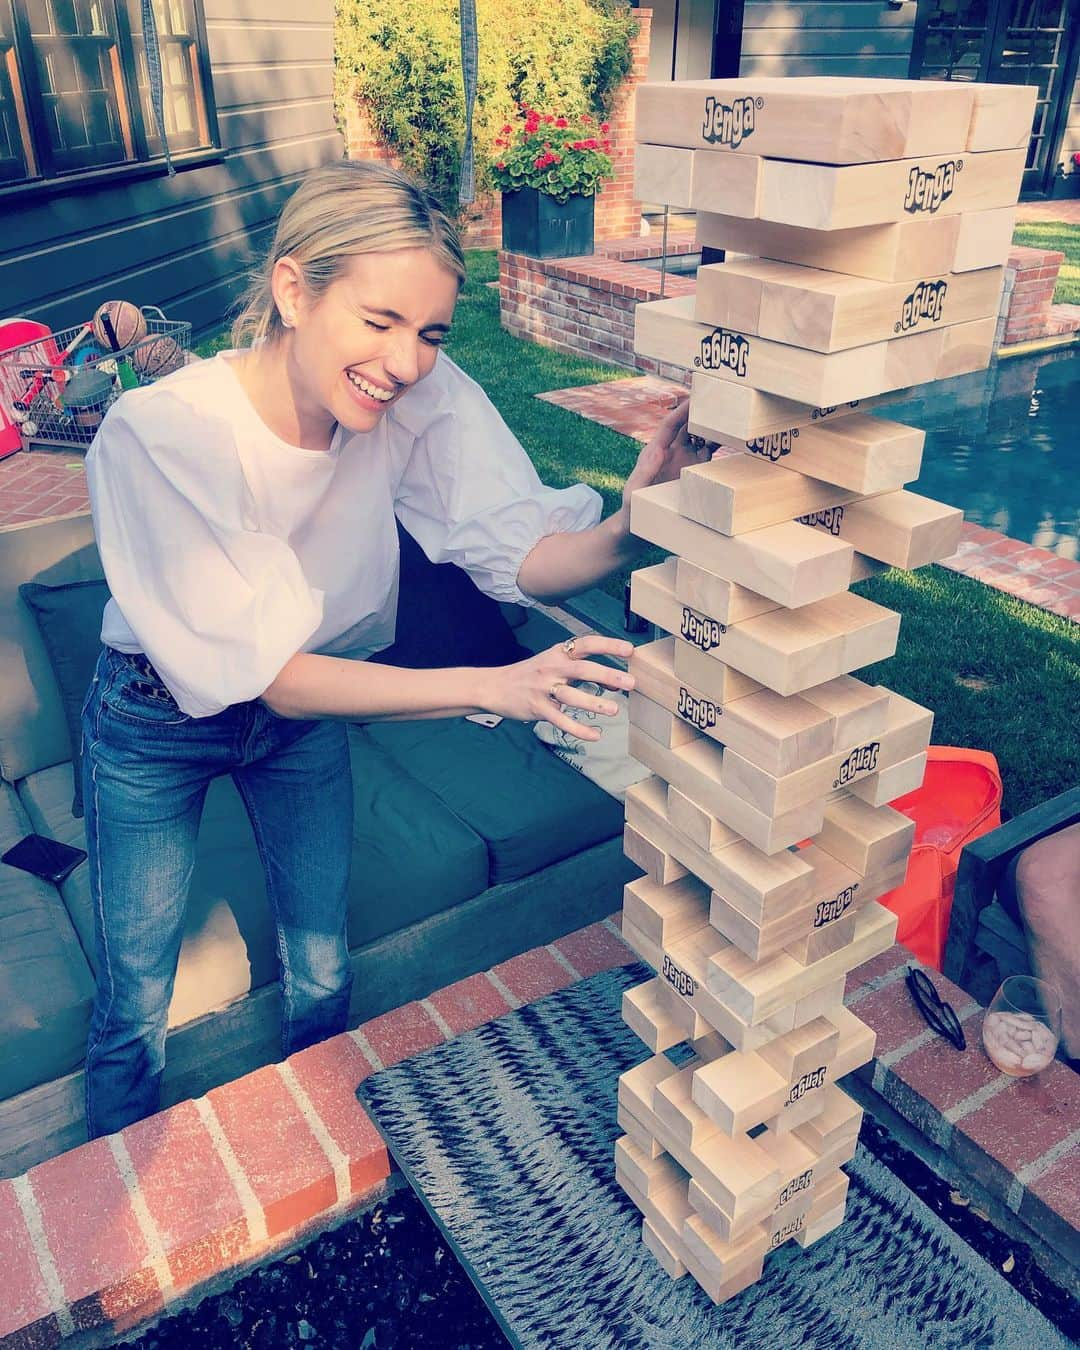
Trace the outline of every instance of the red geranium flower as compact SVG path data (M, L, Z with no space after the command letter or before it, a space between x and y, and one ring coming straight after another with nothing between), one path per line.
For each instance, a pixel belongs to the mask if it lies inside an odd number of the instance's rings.
M558 117L555 121L555 126L558 128L565 128L569 125L567 119L563 117Z
M607 134L610 130L610 124L607 122L603 122L600 127L601 132Z

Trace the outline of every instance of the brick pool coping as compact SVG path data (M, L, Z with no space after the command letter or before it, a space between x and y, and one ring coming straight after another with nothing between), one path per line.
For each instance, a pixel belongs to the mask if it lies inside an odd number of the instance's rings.
M81 1333L82 1342L104 1343L162 1312L194 1301L224 1276L264 1260L371 1203L382 1194L392 1172L386 1149L354 1093L363 1078L578 980L636 959L619 935L617 915L374 1019L349 1032L185 1102L112 1136L80 1146L0 1184L0 1268L8 1272L0 1313L0 1350L39 1350ZM876 1059L844 1083L873 1110L894 1113L920 1135L940 1171L994 1205L1057 1283L1076 1288L1080 1190L1080 1077L1058 1061L1033 1079L1017 1080L998 1074L981 1049L981 1008L962 991L931 971L942 997L953 1004L966 1028L969 1049L961 1054L928 1029L910 1000L902 977L912 955L897 945L850 974L845 1001L877 1034Z

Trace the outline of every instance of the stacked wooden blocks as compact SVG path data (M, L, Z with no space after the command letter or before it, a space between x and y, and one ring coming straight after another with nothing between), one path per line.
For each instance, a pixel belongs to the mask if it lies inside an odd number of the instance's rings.
M915 824L887 803L922 783L933 714L895 693L857 681L850 672L893 655L900 616L847 589L887 565L913 569L956 551L962 513L904 489L919 474L923 433L866 412L888 391L985 367L991 355L1001 287L1034 107L1033 87L815 78L644 84L637 94L637 197L698 212L700 242L750 255L699 269L696 295L637 306L637 352L693 371L690 430L744 452L685 469L679 481L637 491L630 506L633 532L673 555L631 578L631 608L666 634L634 653L630 752L654 774L627 792L625 850L647 875L625 888L623 934L658 976L626 994L622 1014L653 1055L619 1080L616 1176L644 1215L643 1240L672 1277L689 1273L719 1302L759 1279L767 1253L791 1238L805 1247L840 1223L861 1114L835 1081L873 1057L874 1034L842 1005L846 973L893 943L897 917L877 900L904 879Z

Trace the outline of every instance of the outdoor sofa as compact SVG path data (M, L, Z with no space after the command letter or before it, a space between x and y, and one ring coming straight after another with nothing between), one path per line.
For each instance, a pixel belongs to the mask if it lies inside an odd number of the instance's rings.
M352 1019L361 1022L616 911L624 882L637 873L622 855L622 804L556 758L525 724L504 721L493 728L458 718L350 726L356 805L349 938L355 976ZM93 661L105 589L88 514L0 529L0 853L32 830L81 847L84 823L73 816L72 734ZM82 1063L92 1000L92 922L85 862L59 888L8 866L0 866L0 1176L12 1175L84 1140ZM250 825L230 779L215 780L207 798L177 980L170 1011L165 1104L196 1095L279 1057L279 1011L273 931ZM537 610L513 612L480 595L464 573L449 565L433 566L405 534L397 640L383 659L405 665L499 664L566 638L565 631Z

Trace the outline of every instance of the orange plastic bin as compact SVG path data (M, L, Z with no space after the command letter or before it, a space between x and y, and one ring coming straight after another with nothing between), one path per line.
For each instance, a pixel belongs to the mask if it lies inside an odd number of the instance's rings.
M906 878L902 885L880 897L880 902L898 915L897 941L910 948L923 964L941 970L960 852L967 843L1001 825L1002 782L996 758L988 752L954 747L931 746L922 787L892 802L892 806L915 821L915 835Z

